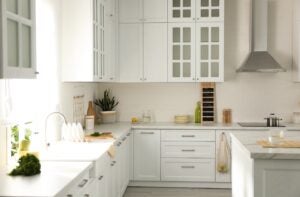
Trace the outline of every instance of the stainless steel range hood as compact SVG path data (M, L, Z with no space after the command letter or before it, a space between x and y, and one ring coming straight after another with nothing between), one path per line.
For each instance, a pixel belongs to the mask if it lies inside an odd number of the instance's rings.
M272 56L268 51L268 0L252 0L252 38L251 42L252 50L244 64L236 72L284 72L286 71Z

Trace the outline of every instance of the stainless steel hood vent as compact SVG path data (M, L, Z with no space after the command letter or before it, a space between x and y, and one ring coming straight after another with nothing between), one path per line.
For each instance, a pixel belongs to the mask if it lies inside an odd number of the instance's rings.
M268 51L268 0L252 0L252 38L251 42L252 50L244 64L236 72L284 72L286 71L272 56Z

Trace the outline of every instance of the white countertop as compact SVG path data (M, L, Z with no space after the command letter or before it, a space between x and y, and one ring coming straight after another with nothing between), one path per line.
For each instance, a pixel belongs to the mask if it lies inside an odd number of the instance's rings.
M231 137L233 141L237 142L240 146L242 146L245 151L246 154L249 154L250 157L254 159L300 159L300 148L264 148L256 143L259 140L267 140L269 135L269 132L258 132L254 133L247 133L247 137L242 133L231 133ZM296 140L300 141L300 132L286 132L285 135L285 139Z
M8 170L4 169L0 169L0 196L30 197L35 196L41 197L45 197L62 196L65 191L65 189L72 185L76 179L80 177L85 171L91 167L91 162L41 162L41 174L33 176L28 177L20 176L14 177L7 175Z

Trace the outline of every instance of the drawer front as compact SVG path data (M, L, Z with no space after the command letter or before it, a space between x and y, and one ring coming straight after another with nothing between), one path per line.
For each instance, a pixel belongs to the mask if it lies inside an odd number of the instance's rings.
M186 181L209 182L214 182L215 180L215 160L213 159L181 159L167 158L163 158L162 161L161 167L162 169L162 173L161 177L162 181Z
M162 141L209 141L215 141L215 130L163 130L162 133Z
M194 158L215 158L215 142L162 142L161 150L162 152L161 153L162 157L166 157L187 158L185 157Z

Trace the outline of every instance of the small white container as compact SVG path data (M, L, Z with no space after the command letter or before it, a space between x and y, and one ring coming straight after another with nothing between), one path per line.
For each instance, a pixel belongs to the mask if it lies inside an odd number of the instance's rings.
M95 117L93 116L86 116L85 119L85 126L86 130L93 130L94 128Z

